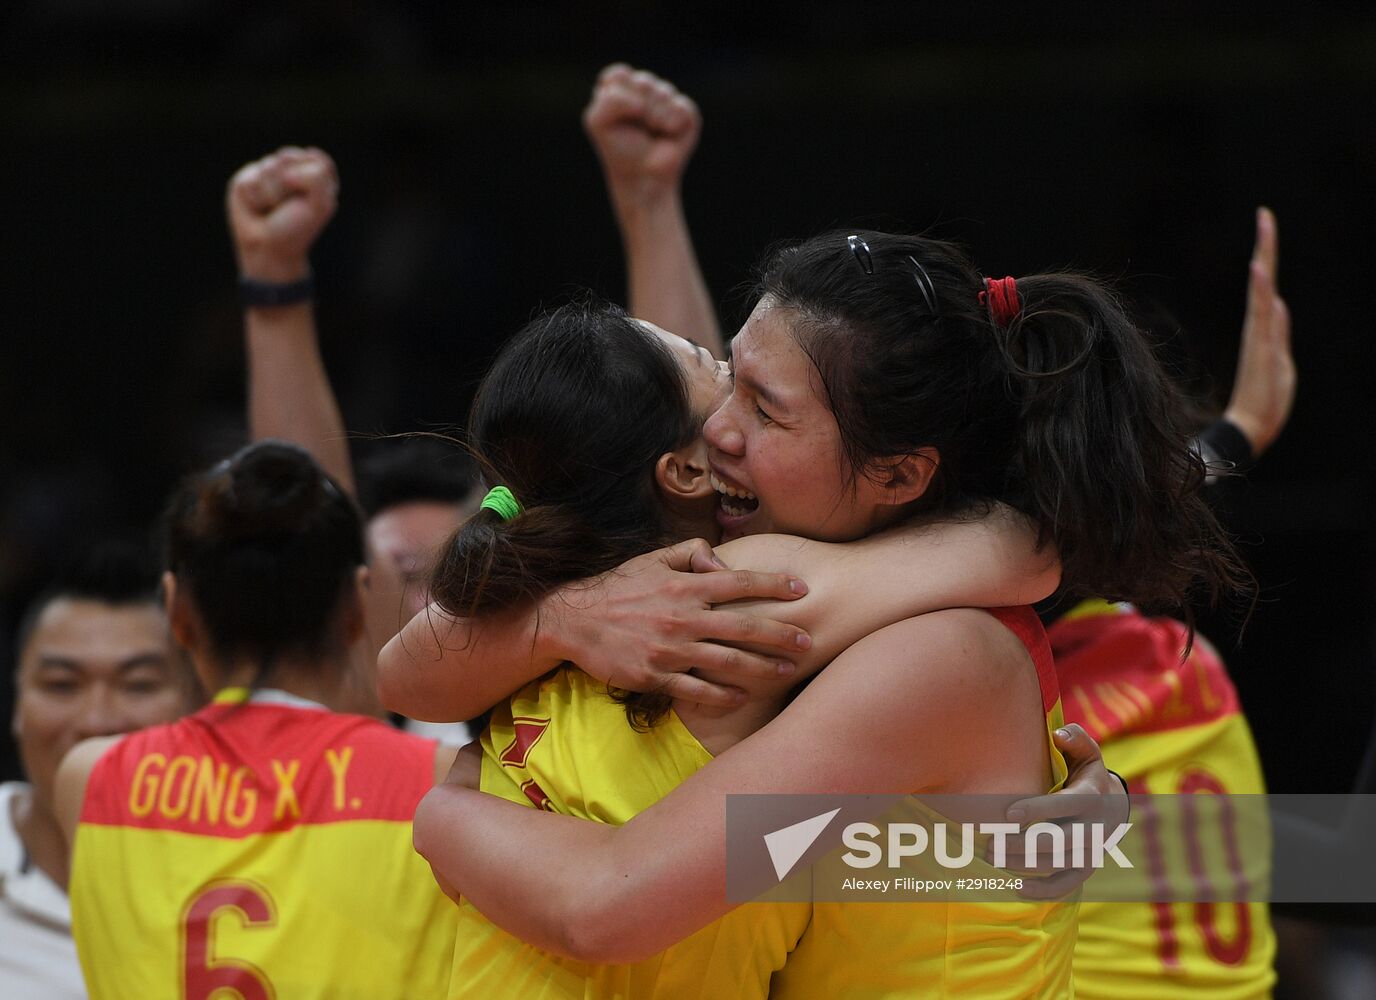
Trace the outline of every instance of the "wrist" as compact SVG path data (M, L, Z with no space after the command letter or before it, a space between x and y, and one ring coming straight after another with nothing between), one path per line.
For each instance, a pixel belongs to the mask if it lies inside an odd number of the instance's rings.
M681 201L675 192L673 197L639 204L635 209L615 212L624 252L629 259L638 260L663 252L666 247L677 247L690 238Z
M608 183L610 199L617 219L623 228L682 212L681 187L678 178L635 177L619 181L610 179Z
M304 255L288 255L284 256L271 253L244 252L239 254L238 259L240 277L251 281L272 284L291 284L309 278L312 273L308 257Z
M307 274L304 278L289 282L274 282L245 277L238 279L241 302L244 308L249 310L260 309L309 308L314 298L314 284L312 276Z
M568 608L560 589L554 589L537 600L536 607L534 645L534 656L537 662L543 664L555 664L578 660L577 642L570 634Z
M1131 789L1128 782L1122 775L1115 771L1106 768L1108 774L1115 779L1121 786L1126 797L1125 806L1125 816L1123 822L1128 822L1131 817Z
M1265 438L1263 431L1264 423L1241 408L1228 408L1221 418L1234 426L1246 441L1250 453L1247 457L1248 461L1255 460L1272 442Z
M1199 434L1198 440L1206 457L1223 464L1234 471L1246 471L1266 445L1260 441L1260 423L1244 412L1230 408L1224 415Z

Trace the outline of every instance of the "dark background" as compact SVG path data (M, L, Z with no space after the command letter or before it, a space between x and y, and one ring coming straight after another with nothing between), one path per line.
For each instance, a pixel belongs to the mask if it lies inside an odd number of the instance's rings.
M701 103L706 130L685 186L699 253L730 330L744 315L737 287L769 241L848 223L930 230L966 242L987 274L1017 274L1069 264L1102 272L1185 331L1218 399L1225 399L1237 350L1255 205L1275 207L1282 236L1282 288L1293 310L1301 389L1291 427L1229 504L1264 591L1238 647L1235 614L1207 618L1207 631L1227 652L1275 791L1345 791L1351 782L1376 702L1372 652L1373 336L1376 198L1376 10L1364 3L1307 6L1264 2L1206 11L1198 4L770 4L428 5L65 0L4 6L0 24L0 638L63 554L108 531L143 531L177 475L233 446L243 435L243 357L221 194L234 168L285 143L321 145L336 157L344 184L339 211L315 255L324 351L351 430L366 433L458 424L489 356L535 310L584 285L621 298L620 248L579 114L599 66L620 58L667 75ZM2 774L17 770L6 746Z

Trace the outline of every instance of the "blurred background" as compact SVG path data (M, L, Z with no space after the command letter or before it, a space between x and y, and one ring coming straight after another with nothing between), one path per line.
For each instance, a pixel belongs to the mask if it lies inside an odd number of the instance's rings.
M770 241L849 224L924 230L965 242L987 274L1018 274L1068 264L1105 274L1142 304L1199 392L1225 400L1236 355L1256 205L1273 206L1281 229L1281 288L1292 310L1301 389L1289 430L1228 502L1230 519L1264 588L1239 644L1237 611L1206 616L1205 630L1229 658L1274 791L1344 792L1351 786L1376 702L1373 642L1373 272L1376 268L1376 9L1366 3L1210 5L815 3L394 4L308 0L275 4L221 0L42 0L0 9L0 281L0 707L9 717L12 629L23 604L65 554L106 533L144 533L176 477L242 441L244 376L234 269L222 210L223 185L236 167L285 143L320 145L337 159L343 184L339 211L315 254L322 345L350 429L361 434L459 425L488 358L533 312L583 286L623 299L619 242L579 116L599 67L620 59L665 75L700 103L706 128L685 185L688 210L705 271L729 331L745 316L739 286ZM5 779L18 772L9 744L0 755Z

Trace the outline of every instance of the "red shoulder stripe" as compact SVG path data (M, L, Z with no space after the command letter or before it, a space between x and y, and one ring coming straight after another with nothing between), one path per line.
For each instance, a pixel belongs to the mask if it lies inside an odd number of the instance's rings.
M1034 610L1029 606L1012 607L987 609L989 613L1016 635L1028 651L1034 663L1041 693L1044 713L1049 713L1060 698L1060 689L1050 644L1046 632Z

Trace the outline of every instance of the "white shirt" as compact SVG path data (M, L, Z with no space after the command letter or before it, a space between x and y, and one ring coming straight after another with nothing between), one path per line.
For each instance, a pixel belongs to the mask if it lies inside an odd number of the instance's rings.
M0 783L0 996L8 1000L84 1000L86 993L71 931L70 907L66 894L47 874L31 863L13 822L13 799L28 786L21 782Z
M436 723L404 718L402 724L403 731L424 738L433 739L443 744L461 747L481 736L481 731L465 722Z

